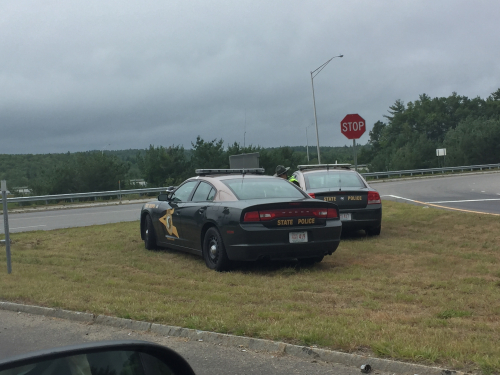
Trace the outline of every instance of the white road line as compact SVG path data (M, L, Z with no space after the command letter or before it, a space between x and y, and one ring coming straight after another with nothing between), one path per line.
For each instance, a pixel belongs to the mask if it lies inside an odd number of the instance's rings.
M431 201L421 202L422 203L436 204L451 203L475 202L492 201L500 201L500 198L493 198L491 199L486 199L466 200L446 201ZM401 199L414 202L419 202L421 201L417 201L410 199L393 195L383 195L380 197L391 197L399 199Z
M401 197L393 195L381 195L381 197L391 197L399 199L408 200L406 201L417 202L411 199Z
M475 202L492 201L500 201L500 197L499 199L486 199L468 200L448 201L443 201L425 202L426 203L454 203L471 202Z
M500 214L489 213L481 211L475 211L467 210L456 208L444 206L442 206L429 202L423 202L406 198L401 197L393 195L382 195L382 197L391 197L404 200L410 201L419 204L427 205L435 207L442 208L450 210L465 212L483 214L496 216L500 216ZM465 201L456 201L456 203L463 202ZM498 200L496 199L485 199L488 200Z

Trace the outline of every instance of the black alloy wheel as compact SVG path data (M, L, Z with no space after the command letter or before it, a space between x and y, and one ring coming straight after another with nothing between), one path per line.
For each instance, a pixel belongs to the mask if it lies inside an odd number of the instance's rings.
M203 245L203 257L208 268L215 270L219 272L225 271L230 269L231 263L227 256L225 248L223 243L222 238L219 232L216 227L212 227L207 230L204 238Z
M145 230L144 237L145 248L148 250L153 250L157 248L156 241L155 232L152 220L150 215L146 215L145 222Z

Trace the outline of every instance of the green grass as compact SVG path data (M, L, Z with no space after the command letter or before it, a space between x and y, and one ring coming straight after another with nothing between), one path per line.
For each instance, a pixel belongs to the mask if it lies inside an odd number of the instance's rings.
M58 230L12 234L12 274L0 273L0 300L103 314L204 330L278 340L292 343L372 355L469 371L480 371L490 374L500 370L500 217L448 211L384 201L384 217L381 237L367 237L361 234L344 238L336 252L315 266L301 268L294 263L253 263L240 266L228 273L218 273L207 269L201 257L168 250L146 251L140 238L138 222ZM5 253L0 246L0 264L5 264Z

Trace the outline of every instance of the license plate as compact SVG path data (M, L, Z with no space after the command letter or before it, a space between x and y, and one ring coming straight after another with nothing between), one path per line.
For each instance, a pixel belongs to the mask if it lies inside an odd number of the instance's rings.
M350 221L351 219L351 213L340 213L340 220L343 221Z
M306 231L302 232L290 232L289 235L289 242L292 243L301 243L308 242L308 238L307 233Z

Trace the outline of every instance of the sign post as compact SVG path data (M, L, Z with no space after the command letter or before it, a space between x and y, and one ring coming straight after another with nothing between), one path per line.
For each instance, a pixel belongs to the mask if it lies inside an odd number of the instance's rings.
M443 166L441 167L445 167L446 148L441 148L443 149L436 149L436 155L438 158L438 167L439 165L439 157L442 156L443 156Z
M10 242L9 231L8 218L7 195L7 185L5 180L1 180L1 185L2 198L3 210L4 226L6 250L7 268L8 274L12 273L11 265Z
M354 157L355 169L357 172L357 165L356 144L355 140L360 138L366 130L366 125L365 121L362 117L357 114L347 114L341 122L341 133L349 139L353 139L353 149Z

